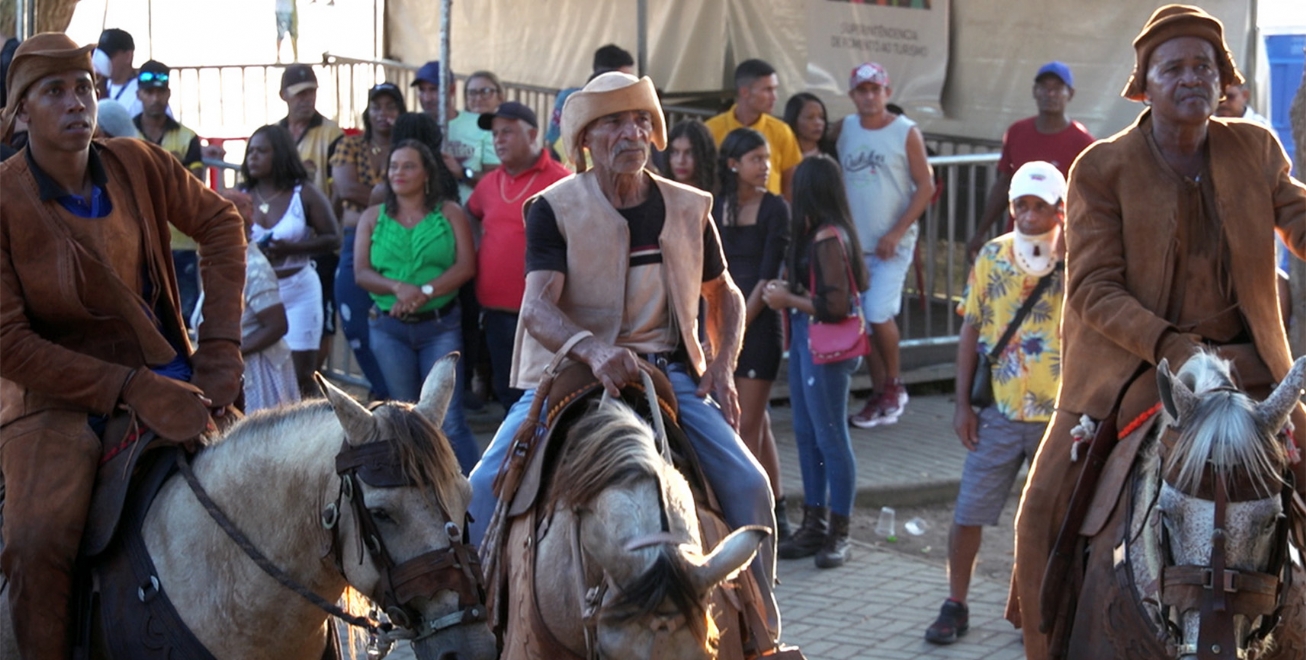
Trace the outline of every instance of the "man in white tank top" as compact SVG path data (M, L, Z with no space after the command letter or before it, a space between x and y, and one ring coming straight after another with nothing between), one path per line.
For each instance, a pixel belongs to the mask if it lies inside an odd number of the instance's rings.
M900 379L899 354L899 331L895 319L901 308L902 288L912 260L918 231L915 223L925 210L935 190L922 134L913 121L886 109L891 91L888 73L877 63L865 63L852 70L849 95L858 110L836 126L837 142L850 209L870 275L870 288L862 294L863 313L872 330L875 350L868 362L874 392L863 409L849 420L860 429L896 423L909 399Z

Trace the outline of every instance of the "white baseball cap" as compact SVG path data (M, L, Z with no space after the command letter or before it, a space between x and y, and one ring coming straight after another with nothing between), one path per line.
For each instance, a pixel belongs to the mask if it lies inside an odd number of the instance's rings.
M1014 173L1009 189L1009 202L1013 202L1020 197L1026 195L1035 195L1051 205L1055 205L1064 198L1066 191L1066 181L1060 170L1050 163L1043 161L1031 161L1023 165Z

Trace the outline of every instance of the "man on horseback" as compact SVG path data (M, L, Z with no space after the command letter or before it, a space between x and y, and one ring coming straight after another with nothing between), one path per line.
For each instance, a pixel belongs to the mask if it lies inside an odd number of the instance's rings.
M773 501L765 474L735 432L740 411L732 377L743 332L743 298L728 274L710 210L711 197L646 171L650 143L665 149L664 120L652 81L617 72L602 74L568 99L561 118L567 154L581 173L558 182L533 199L526 214L526 284L513 359L512 385L527 392L512 408L470 478L473 486L473 541L479 544L496 505L492 484L513 437L527 415L544 372L555 352L564 351L570 359L587 364L609 393L640 382L637 357L662 368L672 383L679 405L679 419L720 502L727 524L775 527ZM779 636L779 615L771 593L774 571L774 540L764 543L753 566L768 611L772 640ZM700 296L706 300L709 357L700 343L697 322Z
M1016 561L1007 618L1024 627L1027 658L1061 657L1071 613L1040 598L1052 592L1042 583L1071 574L1063 586L1070 587L1083 569L1057 539L1075 539L1083 521L1082 494L1091 498L1095 484L1087 464L1109 452L1116 439L1157 409L1156 365L1166 358L1175 370L1200 348L1209 348L1232 360L1242 388L1260 399L1289 372L1292 361L1276 299L1274 231L1298 257L1306 256L1306 188L1289 177L1290 165L1272 134L1252 123L1211 118L1223 88L1243 81L1224 42L1222 23L1199 8L1171 4L1157 10L1134 41L1137 63L1122 96L1148 104L1133 126L1088 148L1076 161L1069 180L1066 228L1067 262L1062 349L1062 377L1056 413L1033 464L1017 520ZM1298 459L1293 467L1297 489L1306 489L1306 465ZM1306 430L1306 416L1299 404L1292 415L1299 439Z
M102 452L100 434L115 414L126 414L170 443L194 442L238 396L243 367L239 346L245 247L243 223L232 205L206 187L168 153L144 141L125 139L91 140L97 120L90 46L79 47L64 34L43 33L24 42L16 53L7 79L8 105L0 116L0 138L6 138L17 118L29 126L29 142L23 153L0 166L0 365L0 472L4 483L3 550L0 556L17 643L23 658L68 658L72 573ZM179 312L178 286L169 253L169 221L199 243L206 300L197 350L192 351Z

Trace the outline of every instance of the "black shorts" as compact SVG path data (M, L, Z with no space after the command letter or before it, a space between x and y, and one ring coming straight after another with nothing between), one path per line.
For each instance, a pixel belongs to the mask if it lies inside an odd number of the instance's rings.
M774 310L767 308L746 328L743 344L734 375L738 378L748 378L761 380L774 381L778 374L783 351L783 337L782 320L779 314Z
M336 308L334 292L334 285L335 275L340 259L338 253L327 253L313 256L313 262L321 283L322 289L323 319L323 337L333 335L336 331Z

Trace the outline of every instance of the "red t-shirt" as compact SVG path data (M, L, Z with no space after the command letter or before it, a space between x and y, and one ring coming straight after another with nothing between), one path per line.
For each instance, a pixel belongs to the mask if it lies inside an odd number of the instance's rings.
M1072 121L1068 127L1057 133L1051 134L1040 133L1035 126L1036 116L1014 122L1003 136L1003 146L998 166L999 171L1010 176L1021 166L1030 161L1047 161L1056 166L1066 176L1076 156L1096 140L1080 122Z
M570 171L553 159L544 151L531 167L511 177L504 167L497 168L483 178L468 199L467 208L471 214L481 219L483 234L477 254L477 271L475 287L478 300L484 308L519 311L524 290L526 238L522 209L525 201L557 181L570 175Z

